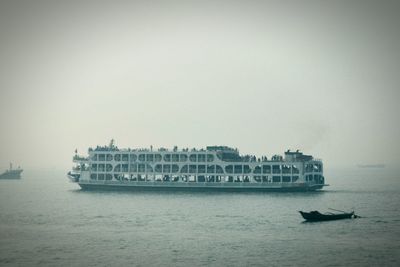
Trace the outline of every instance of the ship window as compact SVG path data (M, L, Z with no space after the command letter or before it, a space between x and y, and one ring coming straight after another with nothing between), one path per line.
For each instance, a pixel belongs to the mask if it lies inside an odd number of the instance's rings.
M265 173L271 173L271 166L269 165L263 165L262 168L262 172Z
M146 172L153 172L153 169L151 165L149 164L147 164L146 167Z
M307 164L306 167L306 172L312 172L313 168L313 165L311 164Z
M105 154L99 154L99 161L105 161Z
M198 162L205 162L206 160L206 155L204 154L198 154Z
M130 154L130 161L133 162L137 160L137 156L134 154Z
M293 182L296 182L299 178L299 176L293 176L292 179Z
M179 166L175 164L173 164L172 167L172 172L175 173L179 172Z
M106 180L112 180L112 175L110 174L106 174Z
M167 164L163 165L163 172L165 173L169 173L171 169L171 166Z
M171 154L165 154L164 157L164 161L169 162L171 161Z
M322 170L321 165L319 164L314 164L314 172L321 172Z
M128 172L128 164L122 164L122 172Z
M188 165L184 165L181 169L181 171L179 172L184 173L188 173Z
M204 165L198 165L198 173L205 173L206 171L206 166Z
M97 171L97 164L92 164L91 166L91 170L96 171Z
M106 178L104 176L106 175L103 174L98 174L98 180L103 180Z
M121 165L119 164L114 167L114 172L120 172L121 170Z
M299 174L299 169L295 166L297 165L292 165L293 174Z
M137 168L138 164L131 164L130 167L130 171L133 172L137 172Z
M106 171L108 172L112 171L113 168L111 164L106 164Z
M248 165L244 165L243 168L243 172L247 174L251 172L250 166Z
M116 161L120 161L121 159L121 155L119 154L115 154L114 159Z
M105 165L103 164L99 164L98 167L98 171L103 172L105 169Z
M138 167L138 172L143 172L141 173L145 172L145 164L139 164Z
M162 171L162 165L161 164L157 164L155 167L155 172L161 173Z
M254 170L254 173L257 174L261 174L261 166L256 166Z
M233 165L229 165L225 167L226 174L227 173L233 173Z
M282 182L291 182L291 180L290 176L282 176Z
M139 157L139 161L143 161L141 162L145 161L145 154L140 154Z
M196 173L196 165L189 165L189 173Z
M206 182L215 182L215 176L207 175L204 177L206 178Z
M275 182L279 183L280 181L280 176L273 176L272 179L273 182Z
M92 173L90 176L90 179L95 180L97 179L97 174Z
M235 174L242 173L242 165L235 165L234 168L234 172Z
M172 161L175 162L179 162L179 154L172 154Z
M156 162L160 162L162 158L161 154L155 154L155 160Z
M215 165L208 165L207 168L207 173L214 173L215 171Z
M273 166L272 170L274 174L278 174L281 173L280 165L273 165Z
M192 154L189 156L189 160L192 162L196 162L196 154Z
M107 154L106 157L106 161L112 161L113 157L111 154Z
M291 169L290 166L287 165L283 165L282 168L282 173L285 174L290 174L291 173Z
M214 160L214 156L211 154L207 154L207 162L212 162Z
M187 155L185 154L181 154L179 155L180 161L181 162L186 162L187 160Z
M220 165L216 165L216 173L224 173L223 170L223 169Z
M93 161L97 161L98 159L98 155L96 154L94 154L92 158Z
M154 158L154 155L152 154L147 154L146 156L146 160L149 162L153 162Z

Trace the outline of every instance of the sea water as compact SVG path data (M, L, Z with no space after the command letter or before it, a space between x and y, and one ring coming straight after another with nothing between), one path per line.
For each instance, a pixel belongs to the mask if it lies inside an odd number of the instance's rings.
M0 180L0 265L7 266L204 266L400 266L400 172L386 169L354 169L326 170L325 177L330 186L319 192L297 193L260 193L110 192L82 191L77 184L68 183L65 170L25 171L21 180ZM361 218L326 222L304 223L298 211L332 211L327 208L350 211L354 209Z

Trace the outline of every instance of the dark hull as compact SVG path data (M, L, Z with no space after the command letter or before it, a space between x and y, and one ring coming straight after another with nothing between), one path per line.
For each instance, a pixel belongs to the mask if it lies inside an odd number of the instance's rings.
M79 183L79 186L84 190L95 190L110 191L108 190L119 191L121 190L126 191L176 191L199 192L302 192L315 191L321 188L319 187L245 187L233 186L231 187L227 186L221 187L223 186L176 186L170 185L166 186L160 185L143 185L121 184L101 184Z
M16 171L6 172L0 175L0 179L20 179L21 177L22 170L18 170Z
M337 214L322 214L316 211L312 212L304 212L300 211L300 213L305 220L310 221L328 221L333 220L350 219L353 217L354 213L354 212L349 213Z

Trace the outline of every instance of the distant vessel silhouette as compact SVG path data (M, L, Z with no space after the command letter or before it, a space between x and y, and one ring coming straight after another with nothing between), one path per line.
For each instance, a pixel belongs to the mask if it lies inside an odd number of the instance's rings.
M19 179L21 178L21 174L23 171L24 170L19 167L17 169L13 169L12 167L12 163L10 163L10 168L1 174L0 175L0 179Z
M385 164L358 164L357 166L360 168L385 168Z

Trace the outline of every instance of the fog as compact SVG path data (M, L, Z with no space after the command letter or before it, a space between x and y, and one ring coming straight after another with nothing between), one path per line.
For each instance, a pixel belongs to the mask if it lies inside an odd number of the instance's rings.
M281 154L288 149L297 149L323 159L326 167L381 163L395 166L400 160L399 131L400 37L399 4L394 1L272 1L2 1L0 5L0 125L0 169L6 168L10 161L25 168L69 168L75 148L84 155L89 147L107 144L113 137L119 147L204 147L208 145L225 145L236 147L244 154L266 155Z

